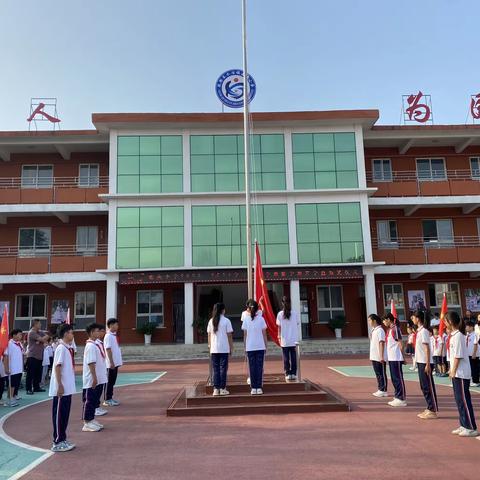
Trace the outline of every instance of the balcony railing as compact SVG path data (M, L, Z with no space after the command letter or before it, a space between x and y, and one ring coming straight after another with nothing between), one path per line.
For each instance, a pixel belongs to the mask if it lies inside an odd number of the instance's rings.
M53 245L48 248L30 248L14 246L0 246L0 274L32 274L65 272L92 272L97 269L106 268L107 252L108 248L107 244L101 244L94 248L87 249L73 245Z
M378 238L372 238L372 243L374 260L379 261L384 261L388 264L432 264L455 263L473 263L480 262L480 236L455 236L449 238L439 239L435 238L413 237L403 237L399 238L395 241L379 241Z
M17 177L0 177L0 189L9 188L43 189L50 188L95 188L108 186L109 176L99 176L97 181L91 178L86 180L79 177L65 177L39 178L38 181L31 181L36 179Z

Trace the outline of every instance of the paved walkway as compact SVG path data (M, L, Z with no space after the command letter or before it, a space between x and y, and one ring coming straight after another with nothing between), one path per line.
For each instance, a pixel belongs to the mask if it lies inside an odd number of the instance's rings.
M459 424L451 387L438 385L441 419L423 422L415 415L426 407L413 373L407 383L408 407L394 410L386 404L386 399L376 399L370 393L376 390L374 378L363 378L368 372L368 360L359 357L321 359L309 357L302 360L303 376L329 386L351 402L352 412L309 414L241 416L207 418L167 418L164 411L181 386L205 378L208 373L207 362L189 362L128 365L123 371L168 371L158 382L124 388L117 393L123 404L104 417L105 430L98 433L81 433L80 406L78 400L74 403L69 430L70 439L78 445L76 451L51 456L24 477L33 480L51 480L55 472L68 472L69 480L83 480L87 478L134 479L202 480L226 476L241 480L262 479L289 480L301 479L328 480L370 480L376 478L420 478L424 480L470 480L475 477L479 464L480 440L451 436L450 431ZM11 437L39 448L49 448L51 433L49 405L45 403L12 416L5 422L5 430ZM269 359L265 371L272 373L282 371L279 359ZM244 362L233 361L230 373L245 374ZM480 395L474 394L474 408L480 413Z

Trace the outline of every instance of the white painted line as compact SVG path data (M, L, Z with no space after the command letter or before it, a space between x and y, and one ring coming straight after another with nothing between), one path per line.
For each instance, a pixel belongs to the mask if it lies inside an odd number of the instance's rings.
M346 377L350 377L350 375L343 372L333 367L327 367L331 370L337 373Z
M20 478L53 455L54 455L54 452L18 441L9 436L4 430L4 425L8 418L17 413L25 409L35 405L49 401L51 401L50 397L46 398L21 407L12 409L13 410L0 419L0 438L18 447L37 452L43 453L43 455L13 475L8 478L8 480L16 480ZM152 380L148 382L141 382L126 384L117 385L116 388L151 383L153 383L165 375L167 372L163 371ZM76 396L82 392L76 392ZM157 373L155 372L146 372L149 373Z

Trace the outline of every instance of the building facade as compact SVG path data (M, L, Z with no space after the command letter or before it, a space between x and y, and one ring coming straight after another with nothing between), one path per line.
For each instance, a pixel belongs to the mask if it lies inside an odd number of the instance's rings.
M46 327L61 321L67 309L78 331L91 321L116 316L120 319L122 340L130 344L144 341L135 329L148 321L157 325L153 342L188 343L205 341L204 326L213 302L224 301L236 335L240 339L240 316L247 296L242 116L236 113L199 114L93 114L94 131L0 132L0 218L0 301L8 305L11 326L27 329L31 318L42 318ZM445 291L450 307L464 313L467 308L480 311L480 126L376 126L378 110L325 112L254 113L251 143L252 231L259 244L274 309L278 309L282 295L289 295L295 308L301 312L303 337L332 337L328 322L339 315L347 318L344 337L367 336L367 312L387 312L393 297L401 320L419 305L438 311Z

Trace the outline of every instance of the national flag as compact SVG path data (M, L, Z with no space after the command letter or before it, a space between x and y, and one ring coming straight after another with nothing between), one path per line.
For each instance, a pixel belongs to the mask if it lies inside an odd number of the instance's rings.
M1 324L0 327L0 356L2 356L4 352L7 348L9 340L9 334L8 313L7 308L5 305L4 307Z
M255 299L263 313L267 326L267 330L272 340L279 346L278 333L278 327L276 324L276 318L271 305L269 297L266 283L264 278L259 248L257 242L255 245Z
M397 322L397 314L394 299L393 301L393 297L391 300L391 313L394 318L394 324L398 323Z
M440 316L439 333L440 337L441 335L442 337L446 327L445 319L448 309L446 295L444 291Z

